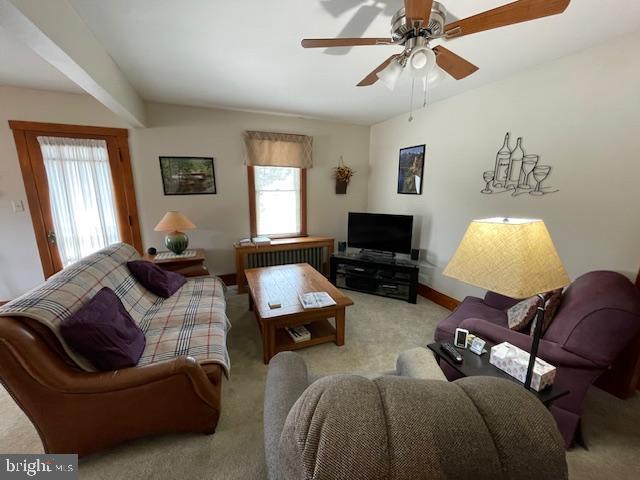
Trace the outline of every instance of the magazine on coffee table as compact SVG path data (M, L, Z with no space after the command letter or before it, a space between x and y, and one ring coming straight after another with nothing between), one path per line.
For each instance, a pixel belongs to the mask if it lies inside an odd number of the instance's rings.
M302 305L305 309L322 308L330 306L336 305L336 303L327 292L309 292L309 293L301 294L299 295L299 299Z

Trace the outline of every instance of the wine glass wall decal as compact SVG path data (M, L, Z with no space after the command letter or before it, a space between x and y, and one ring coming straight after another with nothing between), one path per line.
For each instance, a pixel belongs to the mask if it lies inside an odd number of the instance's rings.
M486 183L485 189L482 190L481 193L492 193L492 191L490 187L491 183L494 179L494 171L485 171L483 174L483 179Z
M545 185L552 171L552 166L540 164L540 154L526 154L522 136L517 138L516 146L512 149L510 145L510 133L507 132L502 146L496 155L494 170L484 171L482 176L486 186L479 193L488 194L510 193L513 197L528 194L534 196L539 196L559 192L556 187Z
M539 160L539 155L525 155L522 166L518 188L528 190L532 189L529 183L529 177L531 173L535 168Z

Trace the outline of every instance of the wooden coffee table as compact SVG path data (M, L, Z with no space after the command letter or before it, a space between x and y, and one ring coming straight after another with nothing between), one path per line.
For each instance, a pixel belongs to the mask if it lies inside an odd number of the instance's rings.
M293 350L328 342L334 342L339 346L344 345L345 337L345 308L353 304L352 300L343 294L322 275L307 263L249 269L245 270L249 293L250 309L253 310L261 333L263 346L263 360L266 365L277 352ZM299 294L317 291L325 291L336 301L336 305L319 309L304 309L299 300ZM283 327L305 325L311 334L311 340L295 343ZM271 309L268 302L275 302L282 304L281 308ZM335 318L335 327L329 322L329 318Z

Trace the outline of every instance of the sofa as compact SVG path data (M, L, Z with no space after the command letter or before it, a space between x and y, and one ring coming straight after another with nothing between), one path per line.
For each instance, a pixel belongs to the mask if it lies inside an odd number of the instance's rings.
M640 294L634 284L621 274L609 271L595 271L580 276L564 291L558 310L541 339L538 356L558 368L555 385L568 390L569 394L553 403L551 409L568 447L581 437L580 421L584 399L589 388L602 374L608 371L620 355L628 355L627 349L633 347L640 332ZM522 332L510 330L507 323L507 310L519 301L489 291L484 298L467 297L450 316L440 322L435 333L435 341L451 340L457 327L463 328L494 344L508 342L529 352L532 340L528 331ZM442 366L449 379L458 378L453 369Z
M405 479L432 478L492 480L498 478L559 480L568 478L563 441L551 415L536 398L512 382L498 378L476 377L447 382L430 351L417 347L398 356L396 371L385 374L360 374L338 375L316 378L308 370L303 358L294 352L281 352L270 361L266 382L264 416L265 453L269 480L377 479Z
M125 441L153 434L173 432L200 432L210 434L215 431L220 413L222 376L229 373L229 360L226 345L226 336L230 325L225 312L224 284L215 277L192 278L171 297L163 299L146 290L130 273L126 262L141 259L132 246L116 244L89 256L57 273L32 291L0 307L0 379L7 390L35 426L47 453L76 453L83 456ZM131 316L145 334L146 345L137 366L114 371L99 371L86 359L69 347L60 333L60 322L74 313L104 287L109 287L116 293Z

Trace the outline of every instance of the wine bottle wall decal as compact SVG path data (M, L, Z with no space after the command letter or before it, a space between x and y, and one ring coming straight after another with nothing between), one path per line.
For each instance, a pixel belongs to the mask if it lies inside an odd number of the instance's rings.
M494 170L490 171L484 171L483 176L485 187L480 193L487 194L494 194L510 192L513 197L525 194L537 196L558 192L557 188L545 185L552 170L551 166L540 164L540 156L536 154L527 154L523 144L523 137L518 137L514 149L510 148L510 133L506 132L502 147L497 151Z
M521 171L523 161L524 157L524 151L522 147L522 137L518 137L516 146L511 154L508 171L507 172L507 178L505 186L508 188L511 187L517 187L519 183L519 179Z
M509 145L510 135L508 131L505 136L503 145L496 155L496 162L495 164L493 186L497 188L504 188L506 185L507 176L511 155L511 150Z

